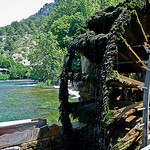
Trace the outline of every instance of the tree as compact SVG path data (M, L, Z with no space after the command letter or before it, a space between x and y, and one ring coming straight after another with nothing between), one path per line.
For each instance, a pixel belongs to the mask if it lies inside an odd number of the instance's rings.
M6 26L6 34L7 36L11 36L14 35L15 32L13 27L11 26Z
M5 33L5 29L4 28L0 28L0 35L4 35Z
M15 49L15 45L13 39L13 37L9 36L6 38L6 44L5 42L4 50L7 51L8 50L9 51L13 51Z
M58 41L57 43L56 38L50 31L48 34L44 33L39 34L36 38L36 46L33 47L33 51L32 52L29 56L29 59L33 65L33 69L31 72L31 77L35 80L44 81L50 79L54 80L57 79L58 79L59 74L60 74L63 62L63 57L65 52L60 49L58 45Z
M29 77L30 73L30 68L28 68L22 64L14 61L10 56L6 57L0 55L0 68L7 68L9 71L10 78L15 79L17 79Z
M4 42L3 41L2 37L1 39L0 37L0 43Z
M29 26L33 34L35 32L36 30L36 29L34 21L31 19L29 19Z
M48 21L46 25L45 26L45 30L46 32L50 31L51 25L52 27L53 22L60 18L62 18L65 14L65 16L69 16L73 15L78 12L80 11L77 10L79 1L75 0L59 0L57 5L56 3L53 11L52 11L48 18Z
M21 27L19 22L15 21L11 23L11 27L14 29L14 34L18 34L19 32L17 31L19 31Z
M31 33L31 29L29 27L25 22L26 21L22 22L21 21L21 25L25 33Z
M9 72L10 78L15 79L19 79L27 77L26 76L27 70L24 66L23 64L19 63L14 63L16 64L10 67L12 68L9 68Z
M5 57L0 55L0 68L5 68L9 69L11 66L11 62L9 57Z
M53 34L57 36L57 39L59 43L60 47L66 47L68 43L68 42L82 23L84 22L84 17L80 14L82 13L76 13L76 14L69 16L64 15L62 18L60 18L53 23L51 27L51 30Z

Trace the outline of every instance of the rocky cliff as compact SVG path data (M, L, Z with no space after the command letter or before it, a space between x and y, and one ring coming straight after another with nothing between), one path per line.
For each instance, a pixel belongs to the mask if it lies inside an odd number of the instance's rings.
M55 5L53 4L55 3L46 3L37 13L29 17L36 17L40 18L41 14L43 16L47 16L52 12Z

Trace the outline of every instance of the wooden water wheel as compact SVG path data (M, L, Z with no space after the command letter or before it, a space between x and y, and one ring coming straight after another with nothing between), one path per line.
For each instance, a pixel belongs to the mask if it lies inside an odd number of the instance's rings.
M77 31L77 35L70 43L68 47L69 52L64 65L64 69L61 76L60 95L59 95L61 103L60 109L61 113L61 119L63 127L64 138L63 138L65 145L64 149L95 149L99 150L104 149L139 149L141 145L142 129L135 129L136 124L142 123L142 113L137 111L137 109L143 107L142 99L143 99L142 92L136 87L144 84L141 78L144 76L148 61L150 44L149 42L150 38L150 3L145 0L126 0L125 2L121 3L115 7L109 7L103 10L97 12L89 18L83 26ZM87 92L83 94L89 94L93 99L84 99L81 97L80 102L72 103L68 101L68 79L76 79L86 87L87 83L89 88L92 88L92 92ZM81 54L81 60L84 56L92 66L89 72L83 72L83 69L73 70L73 63L76 59L77 54ZM79 122L83 122L87 124L86 135L81 134L80 137L76 134L69 117L71 113L74 118L78 118ZM134 74L134 79L129 78L129 74L130 76ZM86 143L90 141L90 146ZM76 143L81 143L76 147ZM135 79L141 79L140 81ZM92 133L88 132L92 130ZM82 91L83 87L80 88Z

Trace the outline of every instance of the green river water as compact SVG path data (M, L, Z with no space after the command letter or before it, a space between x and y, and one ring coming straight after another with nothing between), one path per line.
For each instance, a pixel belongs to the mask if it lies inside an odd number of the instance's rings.
M48 120L48 124L52 124L54 123L61 124L58 120L59 116L59 112L58 108L60 104L58 98L58 89L43 89L37 88L35 87L35 83L31 80L11 80L7 81L0 81L0 122L11 121L25 119L41 118L45 118Z

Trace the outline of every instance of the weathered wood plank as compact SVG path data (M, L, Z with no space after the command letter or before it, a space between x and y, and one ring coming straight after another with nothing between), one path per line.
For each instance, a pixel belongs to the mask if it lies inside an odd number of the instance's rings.
M0 137L0 149L3 148L16 145L19 145L26 142L35 141L41 139L47 138L58 135L60 133L60 129L59 129L58 125L57 125L53 124L55 125L49 126L51 127L45 126L41 128L37 128L33 127L23 131L19 132L9 133L8 135L8 133L1 136Z
M141 33L142 32L146 42L148 42L148 39L142 25L138 17L137 16L137 20L139 25L141 29Z
M119 119L123 117L127 116L137 111L137 108L141 108L142 106L142 101L140 102L138 102L128 106L121 108L112 112L114 112L114 118L118 120Z
M17 145L22 143L31 141L36 140L37 140L38 135L40 130L39 128L31 128L33 129L26 130L22 132L16 132L12 134L5 134L1 136L0 137L0 148L2 148L10 146Z
M120 150L124 150L128 148L126 147L128 147L132 144L139 134L139 132L135 132L132 130L130 130L134 133L129 132L131 133L127 134L127 136L125 136L122 140L122 142L120 142L119 141L118 146Z
M143 85L144 87L144 83L130 78L126 77L122 75L119 75L119 77L115 77L113 80L113 78L109 81L109 85L111 86L120 87L124 87L137 88L137 86Z
M34 127L32 126L39 127L46 125L46 119L27 119L25 120L19 120L15 121L1 122L0 125L0 135L6 134L7 133L11 133L19 131L23 131L27 129Z

